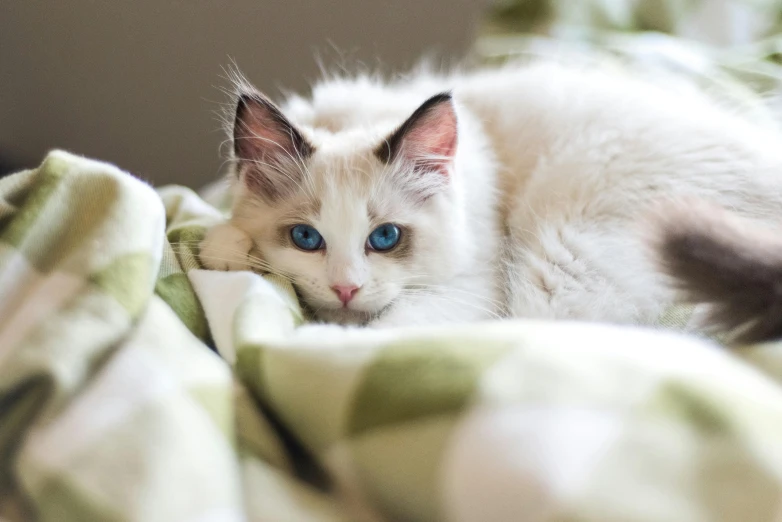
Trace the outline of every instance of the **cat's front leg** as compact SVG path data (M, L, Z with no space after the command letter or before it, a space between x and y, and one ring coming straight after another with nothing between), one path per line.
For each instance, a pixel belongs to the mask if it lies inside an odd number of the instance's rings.
M235 271L250 270L251 266L249 256L253 243L252 238L243 231L229 223L223 223L209 229L199 246L199 259L205 267L212 270Z

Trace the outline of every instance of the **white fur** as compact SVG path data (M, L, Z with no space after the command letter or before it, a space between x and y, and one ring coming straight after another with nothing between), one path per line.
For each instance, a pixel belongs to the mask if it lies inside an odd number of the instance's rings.
M279 220L304 203L302 199L279 205L265 205L238 180L231 226L244 233L266 265L290 277L319 319L343 323L361 322L361 317L372 316L374 326L470 321L502 316L579 319L640 324L652 323L675 298L648 261L639 227L647 210L662 198L697 195L767 222L775 222L782 206L782 140L776 130L755 124L693 89L668 89L608 71L575 69L546 63L443 77L423 74L402 82L386 84L366 78L330 80L316 86L311 100L293 96L282 110L316 148L308 163L307 192L321 204L312 224L322 233L328 246L324 254L277 247L272 238ZM419 208L406 199L386 167L371 152L430 95L452 89L458 120L458 147L447 187ZM394 262L389 256L363 251L371 227L388 221L409 224L417 231L416 249L409 263ZM237 248L236 232L224 232L209 234L202 249L217 259L219 251ZM348 282L363 287L347 312L328 286ZM236 263L212 263L207 255L203 260L209 267L236 269ZM369 223L368 204L380 213L377 222ZM412 282L419 290L402 290Z

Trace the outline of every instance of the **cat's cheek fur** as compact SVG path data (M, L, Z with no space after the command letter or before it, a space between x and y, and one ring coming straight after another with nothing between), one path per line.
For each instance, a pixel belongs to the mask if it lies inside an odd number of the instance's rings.
M252 238L243 231L229 223L223 223L209 229L199 246L199 259L205 267L212 270L229 271L235 271L250 270L251 267L248 256L253 246Z
M492 297L460 289L458 284L427 295L416 295L408 296L394 303L385 314L368 324L369 327L381 329L409 326L433 326L451 323L463 323L487 320L495 317L499 311L488 305ZM468 297L473 299L477 299L479 304L473 304L467 301ZM486 280L484 289L489 290L491 281Z

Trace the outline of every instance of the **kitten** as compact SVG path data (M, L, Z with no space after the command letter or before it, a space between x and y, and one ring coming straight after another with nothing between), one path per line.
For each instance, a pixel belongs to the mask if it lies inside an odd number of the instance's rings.
M778 213L782 202L782 140L776 129L761 127L694 90L669 88L607 71L538 63L453 75L420 74L388 84L366 77L329 79L315 86L310 100L294 95L280 107L244 83L239 90L233 127L234 203L231 221L210 230L201 246L201 259L209 269L265 269L290 278L314 318L329 322L383 326L473 321L503 316L652 324L676 297L645 251L639 218L650 204L665 197L703 196L758 218Z
M726 336L734 343L757 343L782 338L782 242L779 232L738 217L728 211L704 202L690 202L666 206L653 223L652 243L663 271L670 275L686 301L707 307L703 326L705 330Z
M262 267L291 278L305 305L318 319L336 323L384 325L474 320L498 316L502 308L499 277L500 225L496 192L496 165L486 137L477 119L453 100L452 94L422 87L411 93L386 91L381 86L362 80L324 85L319 90L321 109L294 97L282 111L257 91L243 88L238 100L233 135L235 161L238 177L231 223L208 231L200 257L209 268L234 270L250 267L246 254L254 246L262 260Z

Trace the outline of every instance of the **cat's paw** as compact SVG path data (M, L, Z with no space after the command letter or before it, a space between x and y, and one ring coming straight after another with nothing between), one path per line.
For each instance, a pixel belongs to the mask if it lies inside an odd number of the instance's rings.
M253 247L253 241L245 232L228 223L224 223L213 227L209 229L200 245L199 257L202 264L208 269L224 271L235 271L250 270L251 266L248 255Z

